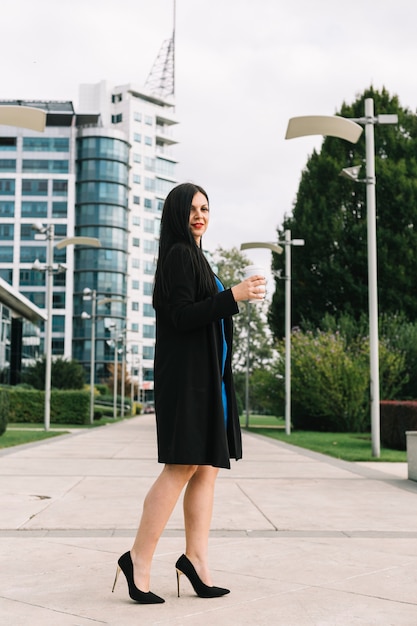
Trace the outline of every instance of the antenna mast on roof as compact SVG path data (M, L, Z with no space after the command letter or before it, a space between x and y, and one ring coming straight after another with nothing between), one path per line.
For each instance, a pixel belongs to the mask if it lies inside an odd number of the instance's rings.
M172 37L164 41L161 47L157 57L149 74L146 80L145 87L151 93L158 96L163 97L175 96L175 35L176 13L176 0L173 0L173 30Z

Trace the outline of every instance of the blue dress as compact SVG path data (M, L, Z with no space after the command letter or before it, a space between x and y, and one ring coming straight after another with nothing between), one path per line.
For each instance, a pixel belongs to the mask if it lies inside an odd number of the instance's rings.
M228 410L226 389L223 377L224 377L225 366L227 355L227 344L225 336L224 326L224 322L222 318L221 322L222 338L222 398L224 417L225 425L227 429ZM220 280L215 276L216 283L218 288L219 292L224 291L224 287Z

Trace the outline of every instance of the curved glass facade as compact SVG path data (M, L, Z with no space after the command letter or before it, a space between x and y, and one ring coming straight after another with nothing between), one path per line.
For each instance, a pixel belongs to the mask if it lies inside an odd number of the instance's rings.
M114 352L107 342L125 330L127 285L128 253L128 189L129 167L129 145L123 133L118 131L95 127L79 129L77 140L75 225L75 235L99 238L101 248L74 247L74 309L73 332L73 357L82 363L86 370L90 373L92 323L95 323L96 336L95 353L95 382L105 381L108 376L108 365L113 362ZM82 318L82 312L91 313L91 302L83 300L83 291L87 288L96 292L96 320ZM114 325L110 330L108 325Z

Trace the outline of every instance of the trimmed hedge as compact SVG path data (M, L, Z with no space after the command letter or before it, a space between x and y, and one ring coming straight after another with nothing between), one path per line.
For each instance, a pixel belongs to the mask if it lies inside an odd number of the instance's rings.
M89 420L89 393L85 391L75 390L52 390L51 394L50 417L51 423L66 424L86 424ZM43 423L44 419L44 391L15 388L4 389L8 397L9 403L9 413L8 418L9 422L18 422Z
M3 389L0 389L0 436L3 435L7 428L8 421L9 407L9 400L7 390Z
M381 443L386 447L399 450L406 450L406 431L417 431L417 401L381 401L380 405L381 433Z

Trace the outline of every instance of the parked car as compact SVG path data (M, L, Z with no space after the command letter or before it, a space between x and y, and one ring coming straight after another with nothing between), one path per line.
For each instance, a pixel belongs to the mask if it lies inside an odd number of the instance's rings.
M143 413L154 413L155 411L154 403L153 402L149 402L144 404Z

